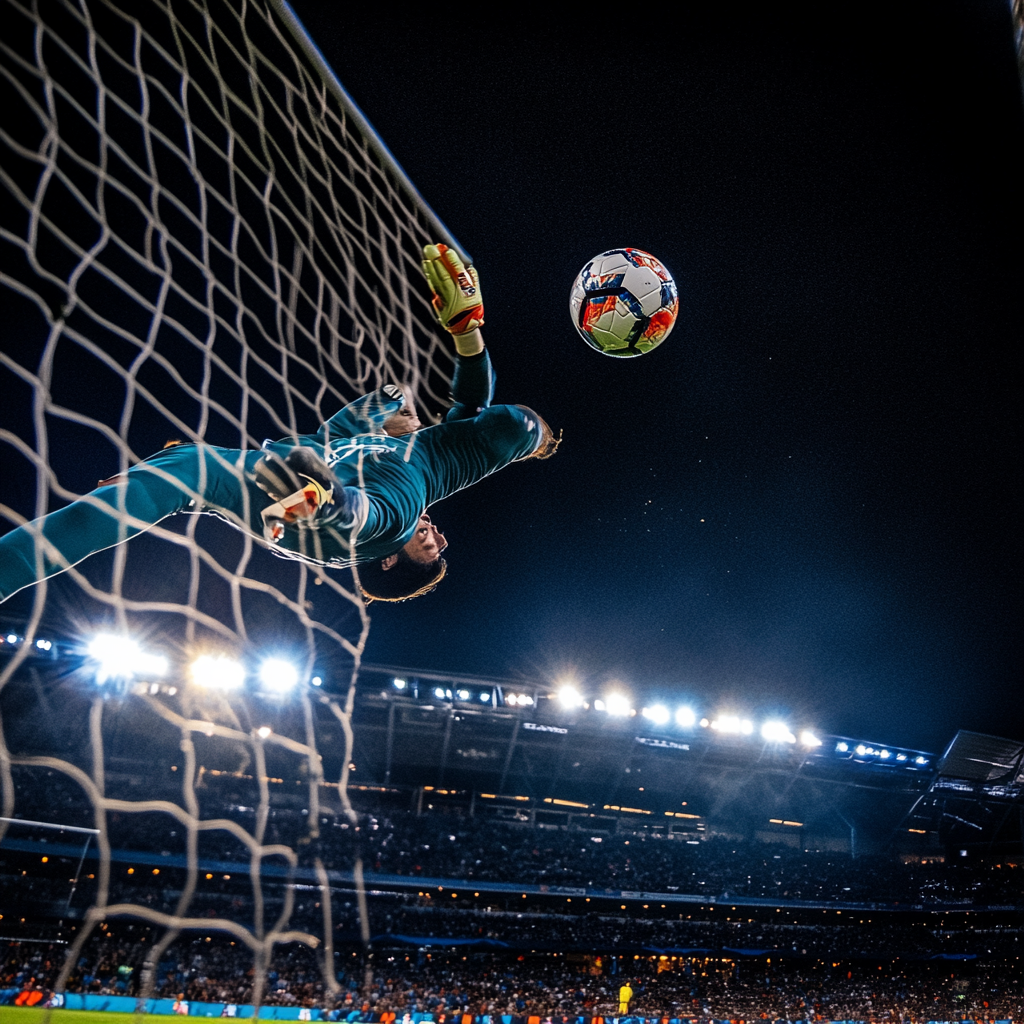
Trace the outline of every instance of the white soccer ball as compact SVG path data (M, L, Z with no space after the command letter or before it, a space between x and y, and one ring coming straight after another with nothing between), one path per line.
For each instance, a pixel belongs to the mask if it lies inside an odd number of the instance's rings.
M666 338L674 326L678 311L677 289L669 272L659 260L640 249L624 248L602 253L587 263L576 278L570 293L570 312L576 329L587 344L603 354L619 357L632 357L648 353Z

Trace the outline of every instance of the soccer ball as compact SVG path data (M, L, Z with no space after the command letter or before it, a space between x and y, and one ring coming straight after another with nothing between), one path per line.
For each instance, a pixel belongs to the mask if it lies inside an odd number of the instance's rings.
M570 293L570 315L579 333L586 343L603 354L619 357L631 357L645 354L660 344L672 330L678 313L677 289L671 275L658 259L639 249L623 248L602 253L588 262L577 276Z

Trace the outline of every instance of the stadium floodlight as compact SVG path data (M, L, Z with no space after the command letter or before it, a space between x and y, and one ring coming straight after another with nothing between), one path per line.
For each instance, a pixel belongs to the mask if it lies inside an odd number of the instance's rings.
M257 729L257 734L260 738L265 739L271 735L272 729L268 726L262 726Z
M836 751L846 753L849 749L848 744L844 742L839 742L836 746Z
M457 696L459 700L465 701L469 700L471 695L469 690L464 689L459 689L457 692Z
M52 646L52 642L48 640L44 639L37 639L35 646L39 649L45 651L51 650Z
M18 640L18 636L12 633L6 635L6 642L10 644L16 644Z
M594 702L594 706L595 710L602 711L606 710L605 702L597 698Z
M323 678L320 676L314 676L311 680L312 685L320 688L323 684Z
M696 716L693 710L686 706L681 706L676 710L675 717L675 721L677 725L683 728L691 728L696 722Z
M921 765L927 765L930 761L922 756L919 756L914 759L914 763Z
M267 689L279 693L285 693L291 691L299 683L299 671L291 662L276 657L272 657L264 660L260 667L259 676L260 680Z
M191 666L191 674L193 683L206 689L231 690L239 688L243 685L245 677L244 667L236 660L224 654L214 655L205 654L197 657Z
M484 703L489 703L491 698L491 694L487 692L482 692L479 696L479 700Z
M446 690L442 687L435 687L434 692L434 696L439 699L444 699L446 695Z
M891 756L890 752L886 749L879 750L879 756L883 759L887 759Z
M763 723L761 730L761 735L766 742L771 743L796 743L796 738L785 723L773 720Z
M748 735L752 733L753 729L753 724L748 720L735 715L721 715L710 723L711 728L719 732L726 734L741 734Z
M92 659L98 663L96 679L101 685L109 679L127 679L142 675L159 676L166 674L168 666L166 658L143 651L137 642L126 637L113 634L98 634L88 643L87 652Z
M822 745L822 741L811 731L806 729L801 731L800 736L800 742L802 746L809 748L817 747Z
M655 705L648 708L646 707L642 709L642 715L657 725L662 725L667 724L670 719L670 712L664 705Z
M506 703L510 706L516 706L525 707L534 705L534 698L530 695L522 693L508 693L505 697Z
M583 697L574 685L567 683L560 687L557 693L557 698L559 702L564 708L569 709L579 707L583 702Z
M629 717L633 712L628 698L621 694L614 693L607 696L605 703L607 713L614 717Z
M862 744L856 745L855 751L857 754L863 756L869 752L869 748Z
M395 678L393 681L393 685L395 689L400 690L404 690L407 686L407 680L400 678Z

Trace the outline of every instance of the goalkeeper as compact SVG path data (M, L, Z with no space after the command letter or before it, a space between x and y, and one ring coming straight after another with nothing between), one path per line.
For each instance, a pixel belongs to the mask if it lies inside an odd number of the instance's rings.
M0 537L0 600L149 528L175 512L212 513L266 541L276 553L327 566L360 565L360 584L367 598L401 601L430 591L445 574L444 538L429 519L428 507L519 459L550 457L557 445L548 426L535 412L520 406L491 405L494 377L480 331L484 314L476 271L465 267L454 249L433 244L424 248L424 269L440 324L453 335L456 351L451 407L444 423L422 429L409 396L391 383L341 409L315 433L265 442L261 450L236 450L189 443L170 446L67 506Z

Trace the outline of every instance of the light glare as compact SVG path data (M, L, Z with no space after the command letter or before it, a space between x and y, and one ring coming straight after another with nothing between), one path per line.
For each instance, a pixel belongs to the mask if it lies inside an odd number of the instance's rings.
M675 720L677 725L684 728L692 727L696 722L696 716L693 710L685 705L676 709Z
M800 735L800 743L805 747L812 748L817 747L822 745L822 742L812 731L804 729Z
M711 728L724 734L741 734L748 735L752 733L753 729L753 725L749 720L741 719L735 715L721 715L710 723Z
M558 699L560 703L564 708L569 709L575 708L581 705L583 701L582 696L575 686L568 684L564 684L558 691Z
M260 670L260 679L264 686L273 691L283 693L292 690L297 684L299 680L299 673L295 666L286 660L278 658L268 658L262 664Z
M632 711L628 698L620 694L612 694L607 697L605 704L608 715L618 717L628 717Z
M658 725L664 725L670 720L670 714L667 708L662 705L655 705L649 708L643 708L642 712L643 716Z
M99 634L88 644L87 652L98 664L96 676L98 682L102 684L109 679L118 678L125 679L140 675L163 676L167 670L167 661L164 657L144 652L135 641L125 637L112 634Z
M243 686L245 675L244 668L238 661L224 654L218 655L202 655L193 662L191 668L192 680L196 685L209 689L231 690Z
M778 721L767 721L762 725L761 734L765 741L771 743L796 743L796 738L790 731L788 727L785 723Z

